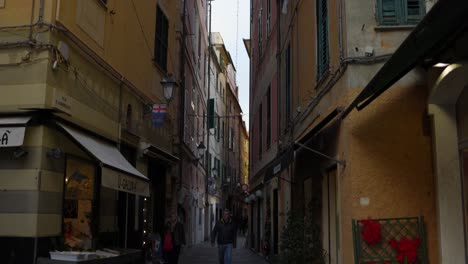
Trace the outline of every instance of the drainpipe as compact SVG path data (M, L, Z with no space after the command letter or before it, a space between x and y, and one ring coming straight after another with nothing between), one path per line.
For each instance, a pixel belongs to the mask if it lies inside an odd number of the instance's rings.
M34 14L35 4L35 0L32 0L32 5L31 16L30 25L29 40L32 41L33 26Z
M282 109L281 100L281 67L282 48L281 45L281 20L280 1L278 0L277 3L277 22L276 20L277 26L277 56L276 54L277 60L277 111L278 117L277 115L278 120L277 125L277 136L279 140L281 133L281 125L282 117L281 112L283 112L279 109Z
M182 40L180 50L180 89L179 112L179 153L180 157L179 168L179 185L178 187L181 192L182 187L183 167L183 158L182 158L184 139L184 122L185 100L185 57L186 35L186 29L185 25L186 21L186 0L184 0L183 3L182 28Z
M39 15L37 24L40 25L43 23L44 6L44 0L40 0Z

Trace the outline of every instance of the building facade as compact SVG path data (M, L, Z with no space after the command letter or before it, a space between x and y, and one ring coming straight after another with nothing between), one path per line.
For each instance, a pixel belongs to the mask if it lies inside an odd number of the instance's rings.
M183 26L181 40L185 49L179 56L185 65L180 69L184 80L183 87L180 91L180 97L185 99L179 112L184 114L179 117L180 126L184 126L179 134L183 136L179 148L182 155L179 196L179 209L181 217L185 219L187 233L190 244L195 244L205 240L206 235L205 224L206 211L205 207L206 181L206 160L204 156L199 154L198 148L202 142L207 142L206 122L204 117L207 112L208 88L207 68L208 44L208 27L209 23L208 16L209 5L208 1L187 0L182 2L183 6L181 14Z
M219 219L222 214L222 208L228 208L233 209L232 197L230 195L239 181L237 181L240 172L239 129L242 109L240 107L238 99L238 88L236 82L236 71L229 52L226 48L221 34L213 31L211 40L212 44L212 70L214 81L210 91L212 96L210 100L212 104L209 115L212 125L210 128L210 155L211 169L214 177L213 186L213 192L217 198L213 200L212 209L214 220Z
M285 1L251 1L251 39L245 42L250 56L251 77L250 88L250 130L251 134L250 185L251 247L260 250L267 248L265 254L281 254L281 247L277 250L277 235L286 226L287 212L299 211L321 231L314 239L323 246L325 263L358 263L376 260L365 256L366 245L361 231L365 226L365 220L370 219L382 226L383 238L379 245L387 245L387 240L420 239L418 258L422 261L441 263L463 263L465 259L464 212L465 186L463 178L464 150L464 93L461 76L465 51L454 48L463 46L467 23L460 20L464 11L460 5L455 12L454 2L432 1ZM272 138L277 140L276 148L271 155L265 149L269 118L264 116L263 88L268 87L270 76L276 76L279 89L274 97L278 104L278 121ZM266 35L276 39L274 52L270 53ZM388 257L378 256L380 261L391 260L394 253L390 251ZM279 220L268 220L276 215L273 211L279 212ZM393 228L393 232L385 233L385 228ZM447 62L441 66L436 66L436 62Z
M278 50L279 78L279 113L278 137L281 144L278 149L280 160L281 167L273 168L273 178L282 183L284 178L289 182L290 190L281 188L280 192L290 196L290 201L283 200L284 209L302 212L321 230L320 235L314 239L322 245L328 263L346 263L364 261L359 254L361 249L359 228L363 228L361 220L370 218L384 225L389 224L384 219L422 221L425 228L423 234L416 232L411 238L417 237L423 240L426 254L422 257L436 263L439 257L435 200L436 196L431 154L431 138L424 125L424 116L426 112L425 91L419 88L424 85L424 76L415 70L397 83L398 88L380 96L378 100L361 113L342 116L343 111L389 58L431 7L432 1L395 1L390 4L384 1L279 1L277 29L280 33ZM279 219L280 225L271 229L273 234L287 222L285 217ZM252 30L252 50L256 43L253 39L257 34ZM385 239L401 239L400 234Z
M76 249L126 248L141 249L149 233L161 233L170 215L176 214L185 225L187 242L191 244L203 241L206 235L204 224L205 220L206 159L198 154L199 143L206 142L207 129L204 123L208 102L207 85L208 3L204 1L173 1L161 0L148 2L103 0L69 1L10 1L0 3L0 74L2 95L0 99L0 132L5 135L0 148L0 184L2 200L0 207L0 221L5 224L0 228L1 260L14 263L34 263L38 257L49 257L49 250ZM166 97L162 83L173 80L175 85L173 96Z
M282 182L271 176L278 173L285 173L286 167L281 164L284 155L278 135L279 129L279 120L281 112L279 108L279 78L278 71L279 62L276 55L278 51L279 36L278 25L278 1L263 0L261 1L251 1L251 10L250 23L251 38L246 44L250 58L250 122L249 126L250 138L249 182L251 195L249 199L250 209L250 246L258 251L278 252L279 246L279 233L271 230L279 230L279 215L283 212L282 205L288 206L289 198L285 193L290 188L286 182Z

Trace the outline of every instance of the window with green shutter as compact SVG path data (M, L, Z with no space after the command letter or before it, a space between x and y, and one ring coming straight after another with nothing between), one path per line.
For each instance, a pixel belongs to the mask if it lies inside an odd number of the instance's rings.
M318 74L317 76L320 80L327 71L328 71L329 67L329 45L328 22L328 0L317 0L317 34L317 66Z
M379 25L385 26L400 25L414 25L418 23L422 19L425 14L425 5L424 0L377 0L377 18Z

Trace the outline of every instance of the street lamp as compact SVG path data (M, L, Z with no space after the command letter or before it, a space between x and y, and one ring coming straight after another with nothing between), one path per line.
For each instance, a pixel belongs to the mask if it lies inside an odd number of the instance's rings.
M198 151L199 158L200 158L204 155L206 148L202 140L198 145L197 149Z
M170 74L160 82L162 86L163 90L164 97L168 103L172 100L173 96L174 88L177 84L172 74Z
M218 175L216 174L217 172L216 168L213 168L212 171L212 177L216 177Z

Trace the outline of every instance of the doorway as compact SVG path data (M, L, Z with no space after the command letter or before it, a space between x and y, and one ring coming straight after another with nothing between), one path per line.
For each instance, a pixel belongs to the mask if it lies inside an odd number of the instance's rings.
M322 183L322 202L323 200L322 207L322 230L323 234L322 235L323 247L326 251L328 253L326 257L327 263L332 264L338 263L338 210L337 201L338 203L337 194L337 186L336 176L337 172L335 167L327 172L324 176Z
M279 215L278 206L278 189L274 189L273 192L273 251L274 255L277 255L279 251L278 249L279 245L278 246L279 241L278 219Z

